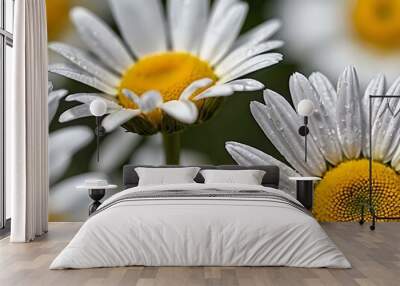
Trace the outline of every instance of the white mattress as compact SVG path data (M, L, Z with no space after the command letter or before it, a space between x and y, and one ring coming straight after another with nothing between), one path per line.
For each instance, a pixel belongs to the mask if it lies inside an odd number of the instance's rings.
M136 192L172 190L202 190L206 189L225 190L260 190L295 201L293 198L281 191L261 186L206 184L187 184L183 185L150 186L132 188L115 195L102 204L103 210L88 219L68 245L51 264L50 269L106 267L135 265L158 266L278 266L351 268L350 264L341 252L330 239L315 219L292 205L276 201L253 198L237 198L233 197L219 198L208 197L156 198L117 201L118 199Z

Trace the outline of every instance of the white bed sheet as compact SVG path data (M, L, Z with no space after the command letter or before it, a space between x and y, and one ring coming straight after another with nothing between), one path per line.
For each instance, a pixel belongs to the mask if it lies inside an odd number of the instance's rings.
M315 219L296 208L287 204L259 199L233 198L170 198L154 199L123 201L110 206L87 220L69 244L51 264L50 269L108 267L135 265L156 266L280 266L350 268L350 263L327 235ZM121 197L133 192L173 190L202 190L206 189L229 190L261 190L294 199L281 191L261 186L216 184L182 184L178 185L135 187L119 193L105 201L100 208Z

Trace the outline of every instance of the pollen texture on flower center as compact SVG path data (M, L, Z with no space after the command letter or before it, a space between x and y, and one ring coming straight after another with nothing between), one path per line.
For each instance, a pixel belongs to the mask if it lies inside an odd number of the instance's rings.
M355 221L360 219L360 214L361 204L368 202L369 180L369 163L367 159L362 159L345 162L328 171L316 187L315 191L313 213L316 218L321 221ZM389 217L400 216L400 176L391 168L381 163L373 162L372 168L373 196L373 204L376 209L377 216ZM367 210L365 212L367 221L372 219Z
M135 107L133 103L121 93L123 89L128 89L140 95L149 90L156 90L160 92L163 97L164 101L177 100L184 89L194 81L204 78L211 78L214 82L218 79L213 70L207 63L194 56L187 53L171 52L166 53L151 55L141 59L125 72L121 81L119 88L119 93L118 98L123 106L131 108Z
M358 0L355 5L352 16L352 21L354 25L354 30L361 40L375 47L386 50L400 49L400 1L386 0Z

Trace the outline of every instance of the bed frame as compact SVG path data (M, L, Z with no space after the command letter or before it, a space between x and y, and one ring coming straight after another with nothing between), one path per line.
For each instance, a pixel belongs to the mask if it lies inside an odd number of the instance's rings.
M202 169L210 169L233 170L240 170L253 169L267 171L263 178L262 183L263 186L279 189L279 168L276 166L250 166L226 165L215 166L207 165L203 166L196 166ZM167 165L160 166L140 165L125 165L123 169L123 189L134 187L138 185L139 177L135 170L136 167L152 167L175 168L183 167L185 166ZM195 181L199 183L203 183L204 179L200 173L196 176Z

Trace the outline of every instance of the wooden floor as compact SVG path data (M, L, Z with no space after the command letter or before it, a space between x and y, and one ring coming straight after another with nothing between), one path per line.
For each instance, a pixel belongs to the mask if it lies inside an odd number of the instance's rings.
M369 286L374 285L388 286L393 285L400 286L400 223L379 223L376 232L370 232L367 225L361 226L355 223L337 224L324 224L324 228L344 253L353 265L353 269L346 270L334 269L311 269L276 267L134 267L80 270L48 270L48 266L81 226L81 223L51 223L49 234L31 244L10 244L7 238L0 241L0 286L32 285L66 285L70 286L81 285L133 285L142 286L165 285L169 286L190 285L223 285L230 286L241 285L245 286L278 285L344 285L348 286L355 285Z

